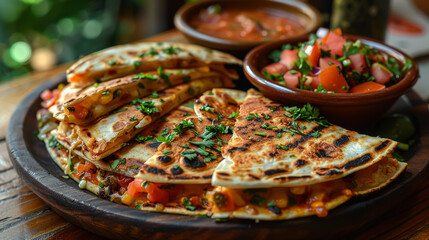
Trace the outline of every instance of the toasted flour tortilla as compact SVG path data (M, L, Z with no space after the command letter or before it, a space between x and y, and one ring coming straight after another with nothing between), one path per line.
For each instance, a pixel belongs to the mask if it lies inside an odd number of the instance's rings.
M171 130L168 134L175 134L174 140L170 143L165 142L158 146L158 150L152 157L147 160L136 177L150 181L162 183L174 183L185 184L210 183L213 171L222 159L220 149L230 139L235 118L227 118L233 111L238 112L239 104L244 100L244 92L236 90L224 89L214 89L210 92L207 92L196 101L194 108L198 113L198 117L190 117L182 119L188 124L192 123L192 127L188 127L183 129L180 134ZM212 127L221 127L224 132L218 132L210 137L205 138L201 137ZM198 144L205 141L215 141L216 143L211 147L200 148ZM191 156L195 154L194 158L188 157L185 153L192 151ZM201 106L207 107L206 110L201 110ZM217 116L212 120L212 115Z
M128 178L129 180L124 181L125 177L115 173L95 168L92 173L86 173L84 172L80 174L68 172L68 176L78 183L80 188L88 190L101 198L107 199L117 203L121 203L121 199L123 199L126 188L121 188L119 182L131 182L133 178ZM181 186L180 191L175 199L165 204L151 203L147 198L147 194L143 194L132 201L129 206L140 210L187 215L200 215L209 213L209 206L205 205L197 206L194 210L190 210L183 206L182 200L183 196L189 198L193 196L198 196L202 199L206 199L206 193L213 188L209 185L198 184L192 185ZM66 172L66 170L69 166L68 161L72 160L74 169L79 169L81 165L85 165L85 160L73 154L69 157L69 152L66 148L50 147L49 142L50 134L47 134L44 140L48 151L51 157L60 168ZM103 187L99 186L101 182Z
M325 127L313 121L305 121L295 120L285 115L291 115L282 106L264 97L260 93L249 89L246 99L240 108L240 113L234 128L234 134L223 151L224 160L217 167L212 179L212 185L217 186L240 188L281 187L300 186L314 184L341 178L359 170L363 169L379 161L392 152L397 143L388 139L367 136L333 125Z
M156 120L169 112L173 109L189 99L196 96L205 91L216 87L220 87L224 85L224 81L218 78L206 78L193 81L159 92L157 98L148 97L142 99L134 104L124 106L110 114L101 118L94 124L87 126L82 126L61 122L58 129L58 140L62 142L68 149L72 149L76 154L87 159L96 161L101 159L120 149L122 144L129 141L137 134ZM141 103L152 105L150 108L142 107ZM144 113L147 109L150 113Z
M131 75L121 78L81 88L74 88L70 85L63 88L60 94L59 100L49 109L59 121L81 125L87 125L93 122L97 118L110 112L134 99L141 98L151 94L155 91L161 91L167 88L198 79L214 77L223 77L218 72L212 72L207 66L193 69L184 69L166 70L160 69L157 71Z
M231 77L236 78L236 73L229 71L222 66L225 64L232 64L241 65L242 61L228 54L195 45L179 43L150 43L145 42L140 43L121 45L105 49L80 59L67 70L67 80L75 87L80 87L94 84L96 79L104 81L130 74L149 71L154 71L161 66L168 69L187 68L194 68L213 64L216 71L223 71L223 73Z
M382 188L395 179L406 167L407 163L399 162L390 155L366 168L358 171L344 178L310 185L293 187L281 187L250 189L239 189L220 187L216 187L213 191L209 192L208 197L211 203L214 218L239 218L265 220L277 220L290 219L313 215L323 217L327 215L328 211L340 205L356 195L364 195ZM227 204L222 202L226 195L233 200L233 209L227 209Z

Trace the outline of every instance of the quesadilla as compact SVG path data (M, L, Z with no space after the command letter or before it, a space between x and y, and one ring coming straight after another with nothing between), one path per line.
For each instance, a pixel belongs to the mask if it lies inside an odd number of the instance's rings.
M165 70L160 67L154 72L141 73L92 85L84 88L74 88L69 85L63 88L60 94L59 100L49 109L59 121L81 125L88 125L99 117L135 99L144 97L148 95L156 93L167 88L198 79L213 77L223 77L218 72L212 72L207 66L193 69L185 69Z
M240 188L254 188L278 186L283 187L300 186L324 182L340 178L367 167L379 161L394 149L398 143L389 139L366 136L337 126L328 124L323 118L318 119L318 111L309 105L302 108L294 107L286 108L264 97L260 93L250 89L248 95L240 108L240 112L234 127L234 135L223 150L224 160L217 168L212 182L213 186L220 186ZM307 119L303 119L306 115Z
M353 196L366 194L386 185L400 174L406 167L406 163L400 163L392 157L392 152L397 143L391 140L366 136L330 124L324 119L318 116L318 112L309 105L302 107L284 107L264 97L254 90L249 90L248 95L240 108L240 112L234 127L234 134L223 150L224 159L218 166L213 174L212 185L216 187L208 194L212 207L213 217L241 218L271 220L288 219L312 215L322 217L326 216L329 210L345 202Z
M224 81L219 78L198 79L157 93L157 96L152 96L140 99L133 100L130 104L122 107L116 110L111 114L98 119L96 123L86 126L82 126L61 122L58 128L58 140L65 146L76 154L91 161L96 161L101 159L120 149L122 144L128 141L158 118L164 115L187 100L209 89L224 86Z
M161 144L155 154L145 162L136 178L146 179L145 180L164 183L201 184L210 183L213 172L216 167L222 159L221 152L221 147L224 146L232 135L232 129L236 116L232 113L238 113L239 105L244 100L245 92L235 90L213 89L213 91L199 98L195 103L194 108L198 117L190 117L186 118L172 130L166 132L172 140Z
M155 71L159 66L169 69L173 69L192 68L210 65L216 71L220 71L232 78L236 78L236 73L224 68L224 64L242 65L241 61L231 55L217 51L194 45L179 43L144 43L139 43L115 46L89 55L79 60L67 70L67 78L73 87L80 87L94 84L97 81L105 81L130 74L151 71Z

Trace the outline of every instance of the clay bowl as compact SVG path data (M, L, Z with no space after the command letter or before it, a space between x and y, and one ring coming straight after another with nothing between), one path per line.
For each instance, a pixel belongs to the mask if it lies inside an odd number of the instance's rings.
M267 56L275 49L280 49L282 45L288 43L295 44L302 41L302 39L276 41L262 45L254 49L246 55L244 63L244 72L248 80L266 96L287 106L298 105L303 105L307 102L319 108L321 115L326 117L330 122L353 130L364 131L372 128L377 119L387 112L400 96L407 92L416 82L419 76L418 66L414 60L401 51L376 40L358 36L346 35L346 38L352 41L360 40L364 44L368 45L396 59L401 66L403 66L407 58L413 62L413 67L405 73L398 83L384 89L373 92L356 94L344 93L321 93L294 88L289 88L267 79L260 72L262 68L272 62Z
M207 1L200 1L190 4L186 4L177 11L174 21L176 28L180 31L193 43L211 48L229 52L238 56L243 55L256 46L266 42L267 41L254 42L223 39L204 34L194 29L189 23L194 16L198 15L200 11L212 5L219 4L222 9L241 9L243 10L262 9L269 12L276 12L276 15L280 15L291 16L291 18L298 21L305 28L305 32L300 36L304 36L314 32L321 26L321 20L319 12L313 7L303 2L286 0L268 0L264 1L256 0L209 0ZM293 38L298 36L292 36L289 38Z

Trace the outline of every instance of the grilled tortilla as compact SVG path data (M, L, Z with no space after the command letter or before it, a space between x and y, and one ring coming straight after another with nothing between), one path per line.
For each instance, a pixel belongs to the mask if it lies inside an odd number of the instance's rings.
M233 64L242 65L241 61L231 55L217 51L194 45L179 43L137 43L131 44L115 46L89 55L79 60L67 70L67 80L75 87L80 87L94 84L95 80L104 81L134 73L154 71L161 66L168 69L187 68L192 68L210 65L216 71L220 71L232 78L237 78L236 73L223 67L224 64Z
M129 102L134 99L141 98L151 94L155 91L160 91L170 87L198 79L212 77L221 77L222 75L216 72L213 72L207 67L194 68L196 69L164 70L161 68L154 72L143 73L132 75L106 82L104 82L83 88L74 88L69 85L62 89L59 100L49 109L59 121L81 125L87 125L93 122L97 118Z
M82 126L61 122L58 128L58 139L65 146L79 156L92 161L96 161L101 159L120 149L122 144L128 141L150 124L187 100L209 89L223 86L224 82L218 78L207 78L193 81L159 92L157 98L149 97L132 101L130 105L126 105L115 111L111 114L101 118L94 124L87 126Z
M264 97L259 93L253 90L249 90L246 99L240 108L239 116L234 127L234 134L223 151L224 160L218 165L212 179L212 185L236 188L287 187L308 185L338 179L365 168L379 161L393 150L397 143L391 140L363 135L342 128L334 125L320 124L316 121L294 120L291 110L287 111L280 105Z
M328 210L332 209L345 202L355 195L364 195L379 189L385 186L398 176L405 168L407 164L398 161L390 155L367 168L358 171L344 178L305 186L243 189L221 187L217 187L207 195L211 203L214 218L240 218L264 220L276 220L289 219L313 215L324 217L328 214Z
M160 183L198 184L210 183L213 172L216 167L222 159L221 153L221 149L227 142L232 134L232 127L235 121L235 116L232 115L233 111L238 113L239 105L243 100L245 93L241 91L224 89L213 89L213 91L205 94L196 101L194 108L199 117L190 117L186 118L173 129L169 129L165 134L174 139L170 142L165 142L158 146L158 150L141 168L139 174L135 177Z
M153 203L148 199L148 195L144 193L135 198L127 194L127 187L135 179L107 171L101 170L83 159L73 154L70 155L69 151L53 138L50 134L46 134L44 139L48 152L56 164L67 173L66 169L70 167L71 162L75 172L67 172L68 176L78 183L81 189L86 189L103 199L107 199L113 202L122 203L134 208L141 210L149 211L170 213L188 215L196 215L209 214L209 209L206 193L213 188L209 185L200 184L192 185L163 185L168 188L171 195L167 203ZM196 196L201 200L201 204L198 206L189 205L189 199Z

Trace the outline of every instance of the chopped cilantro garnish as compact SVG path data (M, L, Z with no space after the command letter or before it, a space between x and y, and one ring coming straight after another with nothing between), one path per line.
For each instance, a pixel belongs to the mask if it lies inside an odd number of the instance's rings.
M162 51L167 54L169 55L176 54L180 51L182 50L182 49L178 47L171 46L167 48L163 48Z
M165 83L169 86L172 86L172 82L171 84L169 77L171 74L172 73L166 73L163 71L163 67L161 66L157 68L157 71L161 79L163 79Z
M152 141L155 139L153 136L145 136L137 135L132 139L135 141L139 143L144 143Z
M212 148L216 145L216 141L212 140L202 139L204 140L200 142L192 141L187 141L190 143L195 145L202 146L210 148Z
M70 177L67 175L62 175L61 177L65 179L69 179Z
M176 164L177 165L173 165L174 170L175 169L178 169L180 166Z
M322 134L318 131L315 132L311 134L311 135L316 138L319 138L321 135Z
M153 98L159 98L159 93L158 95L157 91L155 91L148 97Z
M99 186L102 188L105 186L104 183L100 182L102 183L99 183Z
M197 156L196 152L194 151L196 150L191 149L187 149L185 150L181 153L179 154L182 156L190 160L194 160Z
M254 195L250 200L250 203L257 205L259 205L259 206L265 203L266 201L266 199L265 198L258 195Z
M273 129L278 127L269 127L268 123L265 123L261 125L261 128L266 129Z
M100 94L105 95L111 94L110 93L110 91L106 90L108 91L105 91Z
M134 117L130 117L129 120L132 121L137 121L137 119L134 115Z
M158 54L159 53L155 50L154 46L153 48L152 46L148 52L146 52L139 54L139 57L150 56L154 56Z
M186 128L190 128L191 126L191 128L195 127L194 123L189 119L187 120L182 120L182 122L178 123L173 130L175 133L180 134L181 134L183 129Z
M126 159L124 158L120 159L117 159L112 162L112 164L110 164L111 169L116 169L117 166L125 163L126 161Z
M194 95L195 93L194 89L191 87L188 88L188 92L190 95Z
M134 61L133 64L135 68L139 68L141 66L142 62L140 61Z
M120 113L118 112L123 112L128 110L128 108L123 108L125 109L117 110L113 111L113 114Z
M193 211L196 209L196 206L193 206L191 202L188 198L183 198L182 201L183 206L187 209Z
M207 104L204 104L204 105L200 107L200 110L206 111L207 112L214 113L214 108L211 106Z
M287 146L281 145L277 145L276 148L278 149L289 150L289 147Z
M117 64L117 60L111 60L107 63L110 65L114 65Z
M288 117L290 117L294 120L301 120L314 121L320 125L326 127L330 125L331 125L325 118L319 115L319 111L318 108L314 107L308 103L302 107L300 108L295 106L293 107L284 107L284 108L287 112L284 114Z
M274 200L271 200L271 201L267 203L267 207L272 207L276 206Z
M131 101L132 106L133 105L136 105L136 108L142 112L148 115L151 115L157 112L159 112L159 110L155 105L154 107L154 102L150 101L152 100L147 100L135 99Z
M158 80L158 76L157 75L153 75L148 73L147 74L141 73L137 74L136 74L132 76L132 79L148 79L153 81L157 81Z
M172 151L163 151L161 152L165 155L168 155L172 153Z
M51 136L48 140L48 146L51 148L56 148L61 149L65 147L53 136Z
M232 112L228 117L228 119L235 118L236 118L240 115L239 114L238 112Z
M75 112L75 107L67 107L67 110L70 112Z
M136 169L140 168L136 165L129 167L129 169Z
M254 132L255 135L261 136L265 136L268 134L265 132Z

